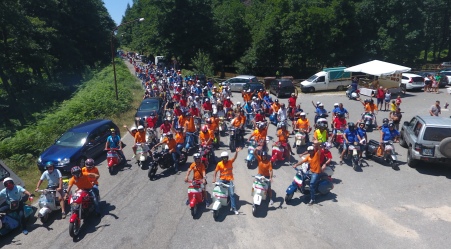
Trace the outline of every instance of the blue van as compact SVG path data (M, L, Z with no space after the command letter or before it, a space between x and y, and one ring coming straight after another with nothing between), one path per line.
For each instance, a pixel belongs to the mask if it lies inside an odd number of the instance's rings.
M84 166L84 163L87 158L94 158L104 152L106 140L111 133L111 129L115 129L119 135L119 128L110 120L97 119L99 120L92 120L76 126L68 130L57 139L53 145L52 145L43 152L38 159L37 164L38 167L41 172L45 171L45 164L50 161L54 162L56 168L60 170L62 174L63 172L70 173L70 169L74 166Z

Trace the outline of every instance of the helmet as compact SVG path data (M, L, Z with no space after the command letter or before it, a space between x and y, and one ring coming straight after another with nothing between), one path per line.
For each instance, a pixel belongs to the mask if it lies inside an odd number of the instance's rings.
M45 166L47 170L48 168L49 167L53 167L56 165L52 162L51 161L47 162Z
M199 153L195 153L193 156L194 160L197 160L201 158L200 154Z
M139 127L138 125L138 130L143 130L144 128L141 124Z
M208 102L211 100L208 98L207 97L205 101Z
M82 172L81 168L79 166L75 166L71 168L71 175L75 176L80 177L80 176Z
M88 158L85 162L85 166L89 169L93 168L94 166L94 160L90 158Z
M322 122L318 124L318 127L321 128L327 128L327 124L326 123L322 123Z
M295 93L291 93L291 96L295 96Z
M308 146L307 151L314 151L314 147L312 146Z
M212 123L211 119L207 119L206 122L208 124L212 124Z
M281 106L282 108L285 107L285 103L282 103Z
M249 88L247 91L248 93L252 91L250 90Z
M169 121L172 120L168 117L167 117L163 120L165 121Z
M230 156L227 154L229 153L225 151L221 153L220 156L221 158Z
M266 151L263 151L261 155L261 157L267 157L268 155Z
M325 149L328 150L330 150L332 148L332 144L328 142L326 142L323 144Z
M369 104L371 104L375 103L374 102L373 98L372 100L371 98L369 102L371 103Z
M394 127L394 124L393 123L389 123L388 125L389 129L390 127Z
M169 137L172 137L174 135L170 132L168 132L165 134Z
M321 102L317 101L316 104L317 105L321 104Z
M277 99L275 99L275 102L279 102L279 100Z
M239 102L236 103L237 106L242 104Z
M384 118L383 121L383 123L389 123L389 119L388 118Z
M205 125L204 125L201 130L203 130L201 131L205 133L208 132L208 127Z
M230 97L228 95L226 99L230 99Z
M349 128L355 128L355 124L353 122L349 122L348 125Z
M12 182L12 184L14 184L14 180L10 177L8 177L3 180L3 184L6 188L7 186L7 182Z
M252 100L256 100L257 98L255 95L252 99Z
M305 112L301 112L300 115L301 116L306 116L306 113Z
M324 104L321 103L317 106L321 107L324 107Z
M338 103L334 103L334 107L336 106L340 106L339 105Z

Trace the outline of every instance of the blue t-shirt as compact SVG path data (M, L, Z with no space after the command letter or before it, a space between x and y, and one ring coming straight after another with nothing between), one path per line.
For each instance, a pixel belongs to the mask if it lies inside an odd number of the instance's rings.
M357 82L352 82L351 85L351 89L352 91L356 91L357 90L358 84Z
M388 128L384 128L382 129L383 137L383 141L395 140L394 139L395 137L400 135L400 133L396 130L395 129L391 130Z
M338 114L336 115L341 114L342 114L344 115L348 113L348 111L344 108L336 107L333 111L333 113Z
M365 138L366 134L366 131L363 129L359 127L357 130L358 134L359 135L361 139Z
M316 110L317 115L320 116L320 114L327 114L327 110L326 109L317 107Z
M344 131L344 135L345 135L349 143L353 143L357 141L358 142L357 134L357 130L355 128L353 131L349 130L349 128Z
M10 204L11 201L20 201L22 197L25 190L24 188L16 184L12 190L8 190L7 188L2 189L0 192L0 200L6 199L7 204Z
M107 140L109 143L109 147L112 148L120 148L119 144L120 140L121 139L119 135L117 135L113 138L114 137L110 135L107 139Z
M51 174L50 172L49 174L48 170L44 171L44 172L41 176L40 180L44 180L47 179L48 181L48 186L55 186L55 187L59 185L59 180L62 176L59 170L58 169L54 169Z
M250 113L254 111L253 110L252 106L247 103L246 103L244 107L244 108L246 112L246 113Z

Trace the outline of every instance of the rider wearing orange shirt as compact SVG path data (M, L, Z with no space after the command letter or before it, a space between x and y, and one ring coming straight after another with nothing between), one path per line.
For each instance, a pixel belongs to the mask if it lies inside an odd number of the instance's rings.
M281 126L281 130L280 128L277 132L277 137L279 138L279 142L284 146L285 150L289 150L292 155L294 154L291 149L291 146L289 146L288 141L289 136L289 132L286 128L286 124L284 122Z
M254 150L254 154L258 162L258 175L261 175L268 179L269 179L267 192L270 200L270 205L273 205L271 185L273 174L273 170L271 161L269 159L268 155L266 151L260 150L258 151L261 151L261 155L257 154L257 150Z
M204 197L204 198L207 208L210 204L205 187L206 181L206 171L205 166L201 161L201 156L198 152L193 155L194 161L190 166L187 172L187 174L185 178L185 182L188 182L188 178L192 170L193 176L192 181L202 181L202 182L201 186ZM187 200L186 205L190 204L189 203L189 200Z

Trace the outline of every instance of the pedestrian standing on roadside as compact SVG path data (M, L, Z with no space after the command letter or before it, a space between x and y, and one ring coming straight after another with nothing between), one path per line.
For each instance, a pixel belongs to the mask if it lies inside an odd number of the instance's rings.
M376 95L377 101L377 105L379 110L382 110L385 94L383 87L384 86L379 86L379 89L378 87Z
M440 101L437 100L435 103L435 105L432 105L430 110L429 112L431 116L440 116L438 115L442 113L441 112Z
M440 93L438 92L438 88L439 82L435 80L435 79L431 74L430 79L432 82L432 86L431 84L432 89L431 92L435 92L436 94Z
M399 108L401 103L402 103L401 97L402 96L398 95L395 101L397 107Z
M399 108L397 108L395 112L391 114L390 119L392 120L396 130L399 130L399 125L401 121L402 116L401 109Z
M389 89L386 88L385 91L384 99L385 107L384 111L385 111L389 110L391 97L391 91L390 93Z

